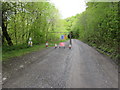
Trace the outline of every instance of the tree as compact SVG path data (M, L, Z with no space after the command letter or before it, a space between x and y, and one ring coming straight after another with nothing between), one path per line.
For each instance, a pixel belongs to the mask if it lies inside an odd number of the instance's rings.
M13 44L11 40L11 38L8 33L7 29L8 23L8 17L9 13L13 12L12 11L11 4L7 2L3 3L2 4L2 34L3 32L2 37L2 43L4 43L4 37L5 37L9 46L12 46ZM7 7L8 7L8 8L7 9Z
M59 13L57 9L56 9L54 5L49 2L2 2L3 6L2 4L3 10L2 8L3 15L2 19L3 21L2 28L3 36L4 38L5 37L8 42L8 44L9 46L14 45L18 45L27 44L28 41L30 37L31 37L34 44L43 43L47 40L52 39L58 38L60 36L58 35L49 34L49 32L56 31L56 30L60 30L65 29L61 26L63 26L62 22L61 22ZM5 40L3 37L3 45Z
M108 52L109 52L113 55L111 56L117 57L119 56L118 49L119 48L118 43L119 39L118 38L120 32L118 28L119 23L118 8L118 2L88 2L87 5L88 6L84 12L75 16L77 18L75 19L74 20L70 30L77 34L78 32L80 36L76 37L78 38L85 42L90 44L91 45L98 47L96 48L101 48Z

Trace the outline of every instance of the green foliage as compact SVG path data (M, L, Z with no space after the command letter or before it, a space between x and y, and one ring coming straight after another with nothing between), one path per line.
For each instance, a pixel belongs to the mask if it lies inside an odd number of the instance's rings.
M110 54L111 56L112 57L120 59L119 50L120 48L118 43L120 39L119 40L120 31L118 28L120 18L118 15L118 2L88 2L87 5L88 6L84 12L75 16L70 17L65 19L65 20L60 19L60 16L58 11L55 7L55 6L48 2L18 2L20 3L14 2L2 2L2 20L4 27L5 32L2 36L3 47L3 51L11 51L18 48L22 49L23 48L27 48L27 43L30 37L32 37L33 44L39 44L44 43L47 41L58 41L60 37L61 34L49 33L52 32L73 32L72 34L72 38L75 38L80 39L85 42L106 52ZM8 45L13 45L13 47L8 47Z
M2 60L8 60L10 58L21 56L34 51L40 50L46 47L44 46L46 45L41 44L43 45L34 45L34 47L25 48L21 49L18 48L16 49L17 46L13 46L11 47L15 49L13 51L13 49L10 51L6 51L8 52L3 51L2 56ZM10 49L9 47L8 49ZM5 50L6 50L6 49L5 48Z
M118 8L118 2L88 2L87 5L86 11L81 14L76 15L76 16L71 27L71 31L75 32L80 34L75 38L78 38L87 43L98 48L102 49L106 52L111 54L114 57L119 59L120 57L118 57L119 51L118 49L119 47L118 43L119 41L120 30L118 28L119 23Z
M55 7L55 6L48 2L2 2L2 6L3 10L2 9L3 15L3 22L4 22L7 29L8 34L12 41L13 45L18 45L27 44L28 41L31 36L32 38L33 44L43 43L48 40L51 39L58 39L59 37L59 35L55 35L48 32L54 32L59 30L61 31L65 30L62 26L62 20L60 20L60 16L58 11ZM3 46L5 46L9 43L7 43L7 39L4 38L7 35L3 34L3 41Z

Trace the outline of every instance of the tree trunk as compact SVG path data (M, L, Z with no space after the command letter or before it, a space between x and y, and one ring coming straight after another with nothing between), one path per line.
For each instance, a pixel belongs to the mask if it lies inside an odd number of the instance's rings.
M17 45L17 40L18 42L17 38L17 34L16 25L16 11L15 9L15 13L14 22L14 29L15 33L14 33L16 45Z
M13 44L9 35L7 31L7 24L5 27L5 24L3 20L2 21L2 31L3 35L6 39L9 46L12 46Z
M5 41L4 40L4 36L2 34L2 43L3 45Z

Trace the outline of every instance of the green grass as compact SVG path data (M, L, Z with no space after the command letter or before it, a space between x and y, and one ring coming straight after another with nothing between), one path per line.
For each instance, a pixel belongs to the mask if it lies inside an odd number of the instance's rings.
M45 46L44 44L40 45L35 45L32 47L21 49L17 49L5 52L3 50L2 57L3 62L4 60L8 60L10 58L21 56L31 52L40 50L46 47Z
M26 54L29 53L36 51L41 50L45 48L45 44L40 44L42 45L32 45L34 46L27 48L29 47L25 45L23 46L21 45L9 47L7 46L8 47L3 47L2 56L2 60L5 61L10 59L11 58L21 56ZM52 41L47 43L49 43L49 47L53 47L55 43L59 44L60 42L64 42L68 40L60 40L58 41Z

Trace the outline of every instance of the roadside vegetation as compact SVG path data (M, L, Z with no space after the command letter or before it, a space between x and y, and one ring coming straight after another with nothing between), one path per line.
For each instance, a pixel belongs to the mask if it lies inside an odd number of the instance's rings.
M72 31L72 38L76 38L81 40L86 43L94 47L99 51L102 53L107 55L114 59L117 63L120 58L120 44L119 46L120 39L119 35L120 37L119 23L120 17L118 16L119 10L118 8L120 3L118 2L88 2L87 5L86 11L85 11L82 13L75 16L70 17L66 19L67 25L66 29L70 31Z
M42 2L1 2L2 4L2 52L3 60L11 57L23 55L24 54L32 51L37 50L40 48L44 48L46 41L50 42L51 41L58 41L59 43L60 35L62 34L56 34L51 32L55 32L60 31L58 32L66 31L64 28L62 19L60 19L60 15L58 11L53 4L49 2L44 1ZM29 49L28 44L29 38L31 38L33 43L33 47L30 47Z
M26 51L26 53L31 52L35 50L39 50L36 48L44 48L44 46L46 42L47 41L51 43L50 45L53 46L55 42L56 43L57 43L61 42L60 37L61 33L51 33L54 32L71 32L67 35L69 39L71 33L72 37L80 40L94 47L99 51L109 56L115 60L117 63L120 58L120 47L119 43L120 41L119 37L120 33L119 26L120 17L118 16L119 10L118 8L120 3L118 2L90 2L86 3L87 6L86 11L75 16L70 17L63 20L60 16L59 12L52 3L44 1L45 2L2 2L2 53L3 59L9 58L10 57L23 55ZM33 47L28 48L28 44L29 38L31 38L33 43Z
M16 46L9 48L11 47L7 48L10 50L5 50L7 51L3 50L2 55L2 60L5 61L10 59L11 58L21 56L26 54L32 52L44 49L45 47L44 43L43 45L35 45L32 47L20 48L16 48L19 46L14 47ZM13 50L13 48L14 48L14 49Z
M10 47L3 47L3 51L2 54L3 52L2 56L2 60L5 61L11 59L9 58L17 57L30 53L35 51L42 50L46 48L45 44L40 44L34 45L31 47L26 46L28 45L23 46L24 44L23 45L19 45ZM59 40L57 41L52 41L47 43L49 43L48 47L54 47L55 42L57 44L59 44L60 42L64 42L68 40Z

